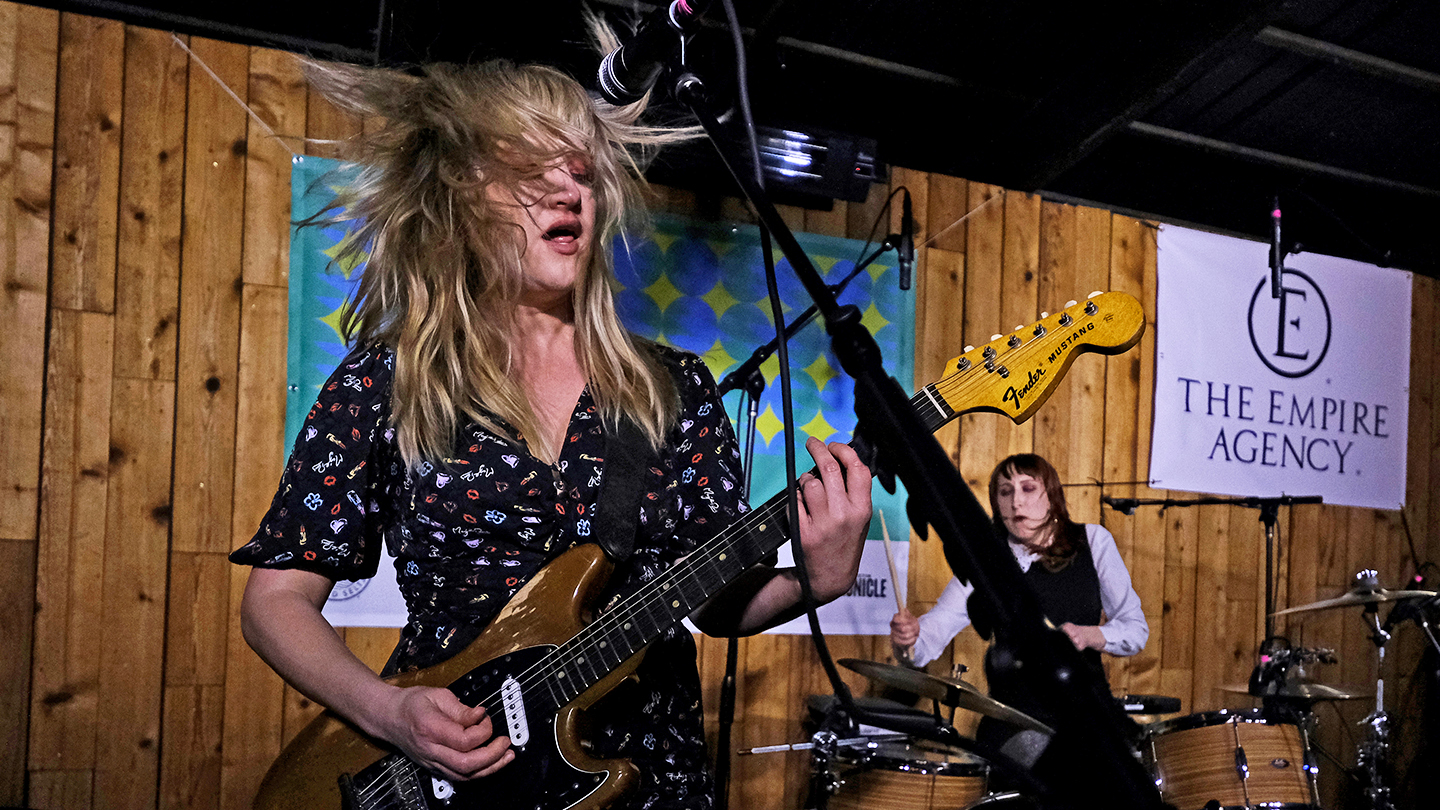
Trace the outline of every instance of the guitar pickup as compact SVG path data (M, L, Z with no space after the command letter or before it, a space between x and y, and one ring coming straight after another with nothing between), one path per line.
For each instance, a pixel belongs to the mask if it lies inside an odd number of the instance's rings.
M501 686L502 706L506 715L507 731L512 747L522 747L529 741L529 730L524 705L523 695L520 684L513 675L506 677Z

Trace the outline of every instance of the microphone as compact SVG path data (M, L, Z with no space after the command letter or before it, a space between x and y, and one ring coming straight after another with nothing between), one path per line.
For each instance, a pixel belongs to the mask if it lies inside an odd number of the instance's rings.
M1138 499L1128 498L1116 498L1105 496L1101 498L1102 502L1125 515L1133 515L1136 509L1139 504Z
M908 189L903 189L900 239L897 248L899 283L899 290L906 291L911 290L911 282L914 265L915 246L914 241L914 223L912 212L911 196Z
M1281 213L1278 194L1273 199L1274 204L1271 212L1272 224L1272 236L1270 257L1271 283L1271 297L1278 299L1281 295L1284 256L1281 235Z
M693 9L686 0L675 0L653 12L642 21L631 38L603 58L598 71L598 83L602 96L612 104L622 106L637 102L651 90L674 53L685 32L685 26L695 20L703 13L706 2L698 3L699 9Z

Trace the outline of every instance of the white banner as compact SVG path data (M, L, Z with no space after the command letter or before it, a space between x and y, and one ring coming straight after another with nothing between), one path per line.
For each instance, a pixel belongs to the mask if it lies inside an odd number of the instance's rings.
M1412 280L1409 273L1333 257L1304 253L1286 258L1281 297L1272 297L1267 244L1166 226L1158 237L1157 350L1150 476L1153 487L1240 496L1319 495L1330 504L1391 509L1403 506L1406 473Z

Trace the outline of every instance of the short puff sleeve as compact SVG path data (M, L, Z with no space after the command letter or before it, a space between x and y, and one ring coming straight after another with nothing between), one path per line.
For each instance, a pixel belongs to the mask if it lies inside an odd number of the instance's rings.
M301 429L271 505L253 538L230 555L231 562L259 567L307 570L337 581L370 578L377 571L384 531L395 522L393 499L404 472L389 419L394 362L393 352L380 346L353 349L324 384Z

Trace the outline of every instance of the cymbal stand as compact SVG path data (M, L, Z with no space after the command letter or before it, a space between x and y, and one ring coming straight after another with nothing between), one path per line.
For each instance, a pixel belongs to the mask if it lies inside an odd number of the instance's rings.
M1383 669L1385 657L1385 645L1392 635L1381 626L1376 605L1366 605L1364 617L1373 630L1371 638L1377 649L1377 681L1375 710L1360 722L1366 727L1365 736L1357 748L1357 769L1363 775L1365 795L1371 810L1393 810L1386 774L1389 766L1389 718L1385 710ZM1379 572L1368 570L1357 575L1357 579L1377 576Z

